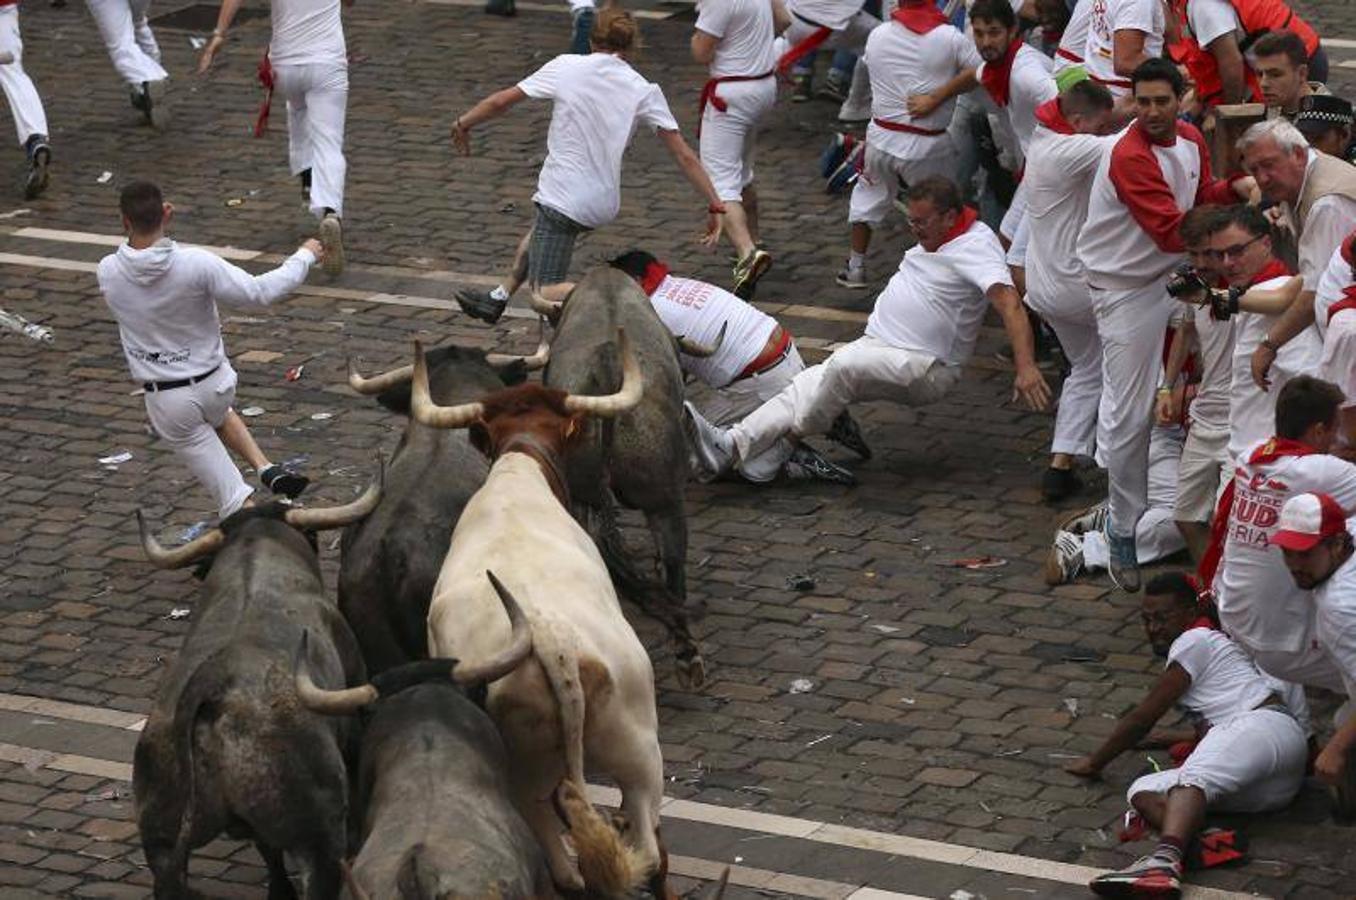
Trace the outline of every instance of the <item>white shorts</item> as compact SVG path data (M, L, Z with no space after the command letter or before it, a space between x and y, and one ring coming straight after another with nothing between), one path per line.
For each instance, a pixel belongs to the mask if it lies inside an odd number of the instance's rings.
M1264 707L1238 715L1224 723L1212 726L1181 767L1145 775L1132 783L1126 795L1132 802L1135 795L1141 793L1164 793L1178 786L1196 787L1204 792L1209 809L1231 812L1258 812L1283 808L1291 802L1302 784L1307 760L1307 745L1305 732L1294 718L1280 707Z
M918 158L903 158L895 156L868 143L865 150L862 175L854 185L849 202L849 224L863 223L876 225L886 220L896 192L901 186L916 182L933 175L953 176L955 165L954 150L949 135L943 134L932 140L932 152Z
M1010 204L1001 221L999 229L999 234L1010 242L1014 241L1017 235L1019 225L1026 217L1028 207L1024 182L1019 182Z
M1212 429L1194 424L1188 432L1181 456L1178 472L1177 497L1174 514L1175 521L1207 523L1212 521L1225 476L1230 470L1228 457L1229 429Z
M718 110L713 102L708 104L702 118L699 150L702 164L722 201L740 201L743 190L754 181L753 157L758 124L772 110L776 100L776 78L770 76L758 81L722 83L716 87L717 96L726 104L726 111Z

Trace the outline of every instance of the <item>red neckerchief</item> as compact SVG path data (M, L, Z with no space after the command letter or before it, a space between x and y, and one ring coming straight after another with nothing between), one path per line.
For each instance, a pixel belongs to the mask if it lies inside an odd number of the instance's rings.
M267 50L258 65L257 74L258 80L264 89L265 95L258 113L253 133L256 138L263 136L267 129L273 94L275 84L273 71Z
M1060 106L1058 98L1056 97L1038 106L1035 111L1035 117L1038 123L1053 132L1065 135L1071 135L1076 133L1065 117Z
M1330 306L1327 313L1327 322L1330 324L1334 316L1343 311L1356 309L1356 285L1346 287L1343 291L1343 298Z
M1292 274L1289 268L1280 260L1272 259L1249 281L1247 287L1252 287L1263 282Z
M1010 78L1013 62L1022 45L1020 38L1014 37L1002 58L994 63L985 62L980 73L980 82L998 107L1008 106L1010 94Z
M917 34L926 34L937 27L948 23L946 16L929 0L902 0L898 9L891 13L891 19Z
M641 279L640 284L647 296L652 295L670 274L670 268L663 263L656 260L647 264Z
M964 206L958 216L955 224L952 229L948 231L942 240L939 249L946 244L968 231L978 218L978 213L973 207Z
M1197 576L1201 585L1207 589L1212 586L1221 560L1228 523L1233 504L1236 478L1229 481L1221 496L1213 518L1209 544L1197 570ZM1285 457L1301 457L1321 452L1301 442L1278 437L1273 437L1253 451L1247 462L1252 466L1268 464Z
M1198 628L1204 628L1210 630L1214 630L1214 624L1206 615L1201 615L1188 625L1186 630Z

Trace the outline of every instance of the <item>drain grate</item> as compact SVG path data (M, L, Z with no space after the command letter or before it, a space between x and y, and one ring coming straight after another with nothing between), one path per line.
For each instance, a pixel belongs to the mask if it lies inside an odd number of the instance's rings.
M216 4L195 4L153 17L149 20L153 26L169 30L179 30L209 33L215 29L220 6ZM233 27L255 20L269 17L268 9L251 8L240 8L236 14Z

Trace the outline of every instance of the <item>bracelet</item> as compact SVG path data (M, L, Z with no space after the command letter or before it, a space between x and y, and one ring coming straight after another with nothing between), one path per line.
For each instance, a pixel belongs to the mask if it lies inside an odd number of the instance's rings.
M1170 394L1173 392L1173 388L1165 385L1157 387L1157 394Z

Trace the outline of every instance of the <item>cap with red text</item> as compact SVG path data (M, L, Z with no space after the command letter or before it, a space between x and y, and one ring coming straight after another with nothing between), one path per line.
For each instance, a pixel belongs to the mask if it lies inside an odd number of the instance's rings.
M1304 493L1288 499L1281 510L1278 531L1269 539L1269 544L1293 551L1308 551L1325 538L1346 531L1345 513L1340 505L1329 495L1320 493Z

